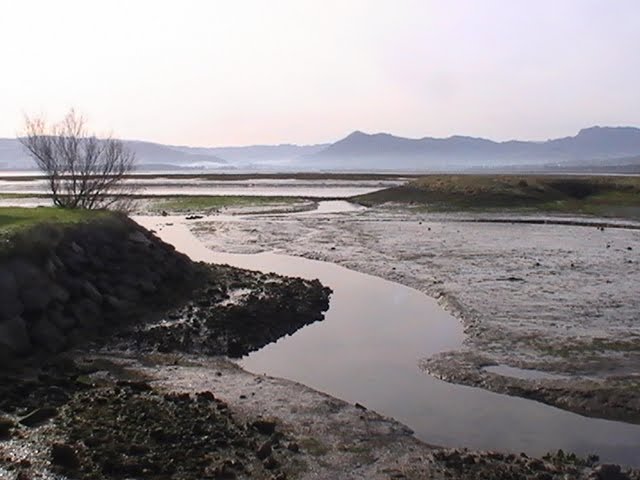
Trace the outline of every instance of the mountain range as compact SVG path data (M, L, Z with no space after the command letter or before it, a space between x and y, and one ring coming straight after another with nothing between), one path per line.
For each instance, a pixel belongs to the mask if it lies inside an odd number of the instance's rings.
M301 146L291 144L230 147L194 147L165 145L142 141L126 141L127 145L136 152L139 170L209 169L282 170L312 171L317 170L372 170L417 171L538 170L575 170L614 171L622 167L640 172L640 129L632 127L591 127L579 131L577 135L537 142L516 140L501 142L480 138L461 136L438 138L427 137L416 139L400 137L385 133L369 134L357 131L334 143ZM30 169L34 166L17 139L0 139L0 169Z

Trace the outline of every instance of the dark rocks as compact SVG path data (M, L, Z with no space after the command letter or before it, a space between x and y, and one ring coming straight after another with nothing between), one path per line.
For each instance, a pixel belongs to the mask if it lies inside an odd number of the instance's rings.
M271 418L261 418L263 419L258 419L253 422L251 426L260 433L264 435L270 435L274 433L277 425L276 420Z
M18 299L19 295L17 283L15 277L10 269L0 267L0 292L2 292L2 300L0 303L0 321L21 315L23 311L22 303Z
M13 295L10 293L1 290L3 297L0 303L0 322L4 320L19 316L23 313L24 309L21 301L18 299L17 294ZM0 290L2 287L0 284Z
M256 456L261 460L263 460L270 456L272 452L272 448L271 443L270 441L266 441L261 444L258 448L256 452Z
M0 352L5 351L5 355L22 355L29 351L31 347L31 343L25 322L21 317L16 316L8 320L0 321Z
M263 465L265 469L269 470L273 470L279 467L281 465L280 464L273 456L269 456L264 460Z
M56 443L52 445L51 454L51 460L53 464L65 469L74 470L80 467L80 462L76 450L68 444L60 443Z
M40 282L23 287L21 290L21 298L24 310L28 312L43 311L49 303L53 300L52 293L54 289L51 285L44 282Z
M588 478L594 480L630 480L630 477L622 471L619 465L604 464L596 467Z
M23 356L39 354L42 358L101 335L118 324L131 320L136 312L151 306L155 308L182 300L193 287L202 268L124 216L113 215L106 219L70 226L38 226L24 234L30 241L16 238L14 243L0 260L0 368L17 362Z
M43 407L37 409L20 419L19 423L24 426L30 427L34 427L44 423L58 414L58 410L54 407Z
M205 268L206 281L192 293L192 299L180 308L167 312L162 320L134 331L124 331L119 335L130 345L120 345L125 348L131 346L146 351L197 353L212 355L224 355L234 358L241 357L301 328L324 318L323 312L328 308L331 291L316 280L312 281L244 270L222 265L210 265Z
M161 393L151 389L135 387L134 383L121 381L116 386L91 389L75 395L67 404L57 423L74 443L59 445L60 460L53 463L64 469L77 469L73 478L179 478L190 479L213 478L269 478L287 458L276 459L269 443L265 442L260 448L262 458L258 458L255 450L261 439L260 434L235 420L229 411L217 409L220 402L207 391L194 395L179 393ZM74 448L75 443L87 446L89 455L79 454Z
M49 321L53 324L59 329L65 332L75 326L77 322L74 316L64 312L59 308L53 308L48 312L48 317Z
M0 416L0 441L8 439L11 435L11 431L15 428L15 422L8 418Z
M66 346L66 339L64 334L52 323L43 317L34 323L31 329L31 336L34 344L44 348L47 352L54 353L61 351Z
M81 292L90 300L97 305L101 304L103 300L103 296L92 283L88 280L81 281Z

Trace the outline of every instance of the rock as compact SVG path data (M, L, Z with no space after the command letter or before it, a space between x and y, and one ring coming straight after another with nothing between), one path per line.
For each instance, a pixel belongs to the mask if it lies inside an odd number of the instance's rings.
M534 476L535 480L553 480L553 475L550 474L552 473L546 472L539 472Z
M44 317L42 317L35 323L31 329L31 336L34 343L44 348L49 352L56 353L62 350L66 343L65 337L58 328Z
M71 315L66 314L58 309L54 309L49 311L47 317L51 323L61 330L66 331L70 330L76 323L75 318Z
M82 294L91 300L95 303L99 305L103 302L103 296L93 284L87 280L83 280L81 288Z
M110 310L119 312L128 310L131 306L131 304L125 300L121 300L112 295L104 295L104 305Z
M69 445L62 443L57 443L52 445L51 454L51 459L53 464L67 469L75 470L80 466L80 462L76 450Z
M152 280L144 278L143 278L139 280L138 285L141 291L145 293L146 294L152 294L156 292L157 288L155 284Z
M264 468L268 470L272 470L276 468L280 465L278 461L272 456L268 456L264 461L263 464Z
M2 292L2 302L0 302L0 321L3 319L8 319L22 314L23 310L22 304L18 299L18 289L16 280L12 272L7 268L0 268L0 292Z
M589 478L593 480L630 480L628 475L621 471L621 467L618 465L607 464L603 464L594 468L593 472L590 474Z
M44 407L37 409L20 419L19 424L29 427L34 427L41 424L54 417L57 416L57 409L53 407Z
M120 284L115 288L113 292L114 296L123 301L135 303L139 300L141 296L140 292L131 286L128 286L124 284ZM124 278L124 283L131 283L135 281L135 280L126 281L128 280Z
M264 460L271 455L272 451L271 442L267 441L262 443L259 447L256 452L256 455L260 460Z
M39 269L33 264L22 259L15 259L10 262L9 267L13 274L18 288L29 287L36 283L42 283L43 279L47 278L45 273Z
M25 470L21 470L17 473L16 478L16 480L32 480L32 476Z
M128 236L128 240L134 243L136 243L144 245L148 245L152 242L140 231L137 231L132 233Z
M77 324L83 327L89 327L94 326L101 322L102 316L100 308L91 300L85 298L73 303L69 305L69 309L77 321Z
M276 428L276 420L268 418L263 418L265 419L260 419L256 420L252 423L252 427L260 433L266 435L270 435L274 433Z
M0 417L0 440L6 439L10 438L12 429L15 428L15 422L8 418L4 417Z
M0 292L2 292L2 300L0 303L0 321L10 319L14 317L22 315L24 310L22 302L19 299L17 293L13 295L2 290L2 286L0 284Z
M80 255L84 255L85 253L84 249L77 243L74 241L70 243L70 248L75 254Z
M26 353L31 350L31 344L25 323L21 317L16 316L11 319L0 322L0 350L7 350L12 354L18 354L18 355Z
M25 311L43 311L52 300L52 291L50 287L46 282L37 281L32 284L33 285L22 287L20 295Z
M531 459L528 463L529 468L534 471L544 471L546 467L543 461L539 459L535 458Z
M50 292L52 301L57 301L60 303L65 303L69 300L70 296L69 292L61 286L53 282L50 287Z

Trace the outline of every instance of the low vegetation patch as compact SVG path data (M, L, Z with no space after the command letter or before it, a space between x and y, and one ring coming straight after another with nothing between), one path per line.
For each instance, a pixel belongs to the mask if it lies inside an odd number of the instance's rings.
M242 196L185 196L177 197L167 197L154 201L152 209L158 211L190 212L191 211L206 211L215 210L226 207L267 206L274 205L292 204L300 202L301 198L291 197Z
M426 207L430 210L440 211L445 210L525 210L596 215L640 219L640 177L582 176L447 175L431 175L412 180L407 184L352 198L357 202L370 206L391 202Z
M108 216L110 213L103 211L93 211L78 209L65 209L53 207L21 208L23 207L0 207L0 238L6 237L23 229L46 223L57 224L74 224Z

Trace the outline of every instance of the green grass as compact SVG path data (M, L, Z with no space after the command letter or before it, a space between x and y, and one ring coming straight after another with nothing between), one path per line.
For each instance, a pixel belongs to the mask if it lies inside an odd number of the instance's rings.
M48 223L53 224L72 224L87 221L106 216L109 212L91 210L65 209L50 207L22 208L20 207L0 207L0 236L6 236L26 228L32 227L38 224Z
M640 219L640 177L581 176L449 175L432 175L413 180L404 185L356 197L351 200L370 206L391 202L410 205L436 211L488 211L495 210L575 213L608 217L616 217Z
M175 212L208 211L228 207L263 206L273 205L292 204L300 202L301 198L291 197L240 196L186 196L182 197L171 197L155 200L151 208L157 211L165 210Z

